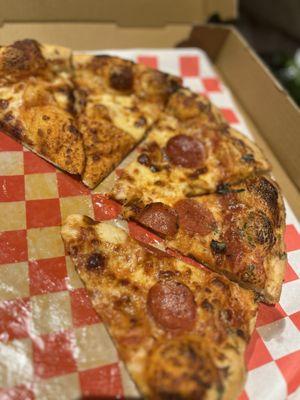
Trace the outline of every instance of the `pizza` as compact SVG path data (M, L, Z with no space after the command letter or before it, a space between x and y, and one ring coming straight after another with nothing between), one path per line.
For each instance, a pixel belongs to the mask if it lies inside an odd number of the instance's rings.
M266 176L259 176L252 178L248 178L239 184L223 186L218 193L192 197L184 197L178 200L170 198L167 202L152 202L134 214L134 218L142 225L163 237L165 246L175 249L181 253L193 258L217 272L225 275L242 286L254 290L261 300L273 304L279 301L285 268L286 256L284 245L285 212L282 198L277 184L271 179Z
M72 174L78 175L82 173L85 163L85 158L82 137L77 128L76 120L73 114L73 86L71 78L71 51L65 48L51 45L41 45L36 41L27 39L22 41L18 41L9 46L0 47L0 128L30 149L62 169Z
M122 219L112 222L97 222L86 216L70 215L63 224L62 235L66 249L90 294L93 305L105 323L125 364L144 397L155 399L185 399L228 400L235 399L241 391L245 377L244 351L255 325L257 302L262 301L273 304L279 300L285 265L285 251L283 242L285 213L279 186L269 177L270 166L260 149L251 141L227 124L221 112L207 98L184 87L180 78L114 56L77 54L66 48L43 44L27 39L0 48L0 128L30 149L66 172L80 178L87 187L93 189L130 154L131 161L125 163L107 196L122 204ZM128 235L128 220L134 220L138 227L155 233L160 238L159 245L142 244Z
M175 77L130 61L104 55L95 56L85 55L73 55L76 108L78 116L79 129L82 133L84 139L87 161L82 179L87 186L93 188L107 176L115 166L119 164L133 147L143 139L148 129L157 119L164 108L169 96L179 87L181 80Z
M162 202L175 201L185 197L190 197L218 191L224 185L241 181L242 179L268 171L270 166L257 146L238 132L226 125L213 121L203 121L203 118L192 117L182 121L171 115L163 115L151 128L145 141L141 146L138 153L133 161L123 169L112 190L112 197L126 206L128 211L141 208L152 202Z
M178 398L190 400L197 399L235 399L242 389L245 377L244 354L246 344L254 328L257 309L257 305L253 292L243 289L226 278L200 267L192 266L162 253L158 254L151 252L127 235L125 231L111 222L97 222L88 217L80 215L71 215L66 220L62 228L62 235L67 252L71 257L81 278L87 287L94 307L104 322L120 354L143 397L154 399Z

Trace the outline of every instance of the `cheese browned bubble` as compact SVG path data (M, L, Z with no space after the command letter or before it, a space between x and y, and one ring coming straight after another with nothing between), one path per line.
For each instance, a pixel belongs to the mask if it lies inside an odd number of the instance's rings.
M62 235L67 251L70 255L80 276L87 288L94 307L106 325L127 368L144 397L155 399L177 398L189 400L203 399L208 400L231 400L236 398L241 390L245 378L244 359L244 351L254 327L257 308L253 293L242 288L223 277L201 268L191 266L161 253L156 255L148 251L111 222L98 223L87 217L79 215L68 216L62 228Z

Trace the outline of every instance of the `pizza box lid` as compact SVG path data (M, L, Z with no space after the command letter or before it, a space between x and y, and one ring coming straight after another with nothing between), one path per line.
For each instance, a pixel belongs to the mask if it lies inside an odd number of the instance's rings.
M237 15L238 0L232 0L125 0L67 0L62 2L57 0L44 0L42 3L37 0L26 0L26 7L20 7L20 2L17 0L1 0L0 6L1 8L0 19L2 23L17 22L33 22L37 23L41 22L100 23L115 23L121 27L161 27L167 24L183 24L200 23L204 22L213 15L217 13L222 20L236 19Z
M238 12L238 0L99 0L68 0L64 1L54 0L46 0L41 3L37 0L26 0L26 7L20 7L19 0L0 0L0 36L1 44L8 44L15 40L27 37L33 37L40 40L75 48L79 50L86 49L140 47L173 47L176 42L187 36L191 26L197 24L206 22L212 15L217 15L224 21L236 19Z
M115 48L161 48L181 46L190 47L200 47L208 53L218 71L234 94L242 112L252 127L252 133L272 163L274 174L296 214L300 219L300 169L298 160L300 145L300 112L297 106L244 39L231 25L199 25L216 13L224 20L231 20L238 17L238 0L126 0L126 4L123 0L67 0L63 2L56 0L46 0L41 3L37 0L26 0L26 7L20 7L19 0L0 0L0 38L1 44L7 44L19 39L29 37L44 42L67 46L77 50Z

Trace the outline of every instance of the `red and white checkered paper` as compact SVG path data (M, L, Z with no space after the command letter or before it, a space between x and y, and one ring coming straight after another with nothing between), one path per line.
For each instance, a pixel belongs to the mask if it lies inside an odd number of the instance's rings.
M60 235L61 221L70 213L83 213L100 220L114 218L119 212L118 206L104 198L100 190L90 191L79 182L58 170L0 132L0 400L31 399L76 399L88 396L119 398L134 396L136 392L99 318L95 313L86 292L65 252ZM246 357L248 376L246 386L239 400L269 400L300 399L300 231L298 222L287 204L287 227L285 236L288 258L286 273L280 303L273 308L261 304L255 332L249 345ZM104 53L113 53L183 77L185 85L197 92L205 94L220 108L230 123L251 138L251 133L242 117L238 112L231 95L214 70L205 53L194 49L177 49L173 50L142 50L110 51Z

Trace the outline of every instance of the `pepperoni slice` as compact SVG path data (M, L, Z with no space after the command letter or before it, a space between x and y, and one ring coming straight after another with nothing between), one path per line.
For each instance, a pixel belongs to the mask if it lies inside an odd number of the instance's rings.
M179 219L179 226L191 233L197 233L203 236L208 234L216 228L216 222L210 210L205 206L192 199L185 199L178 201L175 205L175 209L178 215Z
M176 234L178 228L177 223L177 215L175 211L170 207L160 202L152 203L146 206L139 214L137 218L138 222L149 228L153 229L154 231L164 235L172 236Z
M192 137L188 136L184 134L179 134L169 139L167 143L166 150L167 155L173 164L188 168L198 168L203 166L205 157L204 145L198 140Z
M162 328L174 330L190 330L194 324L196 316L196 305L193 294L187 286L176 281L170 280L157 282L150 290L148 294L147 304L149 313L151 314L157 324L159 324Z

